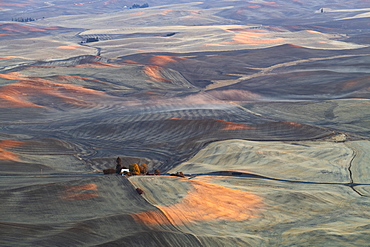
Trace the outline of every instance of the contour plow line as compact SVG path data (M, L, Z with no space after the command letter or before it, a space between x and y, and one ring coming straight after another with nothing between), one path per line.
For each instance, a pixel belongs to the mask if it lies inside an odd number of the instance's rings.
M166 221L165 223L166 223L170 224L173 228L177 230L177 231L185 234L184 230L183 232L176 224L172 218L165 210L161 208L161 206L155 204L146 198L145 194L144 193L143 199L148 203L159 210L164 217L165 217ZM186 233L192 236L198 241L199 245L199 246L203 246L203 245L199 238L194 234L189 231L187 232ZM129 179L128 180L132 185L135 189L137 186L134 182ZM164 223L163 221L162 223Z
M276 64L266 68L257 68L261 70L260 71L251 75L231 74L228 75L238 76L242 76L240 78L233 80L212 80L213 84L208 85L204 90L205 91L211 90L219 88L236 84L242 81L248 80L253 78L275 74L270 72L274 71L273 70L284 67L288 67L297 65L303 63L311 62L316 61L328 60L342 58L350 57L354 57L369 56L370 54L361 54L357 55L340 55L327 57L317 58L313 58L297 60L289 62L279 63L281 64Z

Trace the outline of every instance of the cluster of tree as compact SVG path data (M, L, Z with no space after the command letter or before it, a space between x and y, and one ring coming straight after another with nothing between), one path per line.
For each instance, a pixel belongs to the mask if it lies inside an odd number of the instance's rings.
M149 173L148 170L149 169L147 164L143 164L139 165L136 163L129 165L129 167L122 166L122 160L119 156L116 160L116 169L112 168L104 169L103 172L105 174L111 174L118 173L116 174L131 176L143 174L141 175L160 175L160 170L155 168L154 173ZM184 178L185 176L182 171L170 174L171 176L175 176ZM121 172L123 168L125 171Z
M103 172L105 174L114 174L114 173L131 176L132 175L137 175L141 174L146 175L160 175L160 171L159 169L155 169L154 174L150 174L148 171L148 169L149 169L147 164L143 164L139 165L136 163L129 165L129 167L122 166L122 160L119 156L116 160L116 167L115 169L113 168L104 169ZM126 171L125 170L122 174L122 169L125 169Z
M36 21L36 19L28 17L27 18L19 17L17 18L12 18L12 21L23 22L27 22Z
M129 175L137 175L141 174L146 175L148 172L148 168L147 164L145 164L139 165L135 163L130 165L129 166L129 172L132 174L126 174Z
M96 42L100 41L99 40L99 38L97 37L88 37L90 38L86 38L85 43ZM83 41L82 43L84 43Z
M107 168L109 169L104 169L103 172L105 174L112 174L116 173L116 169L112 168Z
M139 8L146 8L150 6L148 5L150 4L146 3L141 5L137 4L133 4L130 8L130 9Z
M186 176L182 173L184 172L176 172L178 173L169 174L172 176L184 177Z

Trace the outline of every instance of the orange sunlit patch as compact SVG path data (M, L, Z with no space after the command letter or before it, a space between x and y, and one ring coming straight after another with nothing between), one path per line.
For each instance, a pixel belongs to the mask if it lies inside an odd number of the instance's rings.
M173 10L165 10L160 13L158 14L163 15L167 15L169 13L175 11Z
M29 26L17 24L13 24L10 26L4 27L1 29L7 31L12 32L14 32L19 33L17 32L38 31L45 31L45 29L37 28Z
M152 79L155 81L169 82L170 80L167 79L162 77L161 72L161 68L158 66L152 65L148 65L147 67L146 65L144 71L146 75L147 75Z
M131 13L130 16L139 16L145 14L145 12L141 11L142 12Z
M12 80L20 80L25 78L26 76L20 73L16 72L12 72L8 73L0 74L0 78L2 78Z
M142 224L149 225L171 225L172 223L166 215L162 215L160 212L152 211L145 211L147 212L143 212L132 215L135 220L136 221ZM164 210L163 213L165 213Z
M138 64L138 62L130 60L125 60L121 62L123 63L136 64Z
M113 64L101 62L93 62L91 63L97 66L95 67L100 67L98 66L103 67L122 67L119 65Z
M0 29L4 31L6 31L16 33L35 31L42 32L48 30L52 30L61 28L56 26L46 27L37 27L31 26L24 24L18 24L12 23L14 24L8 24L1 26L0 24Z
M22 87L23 87L23 92L31 92L35 93L38 92L42 92L50 94L57 94L55 95L66 94L80 95L82 96L87 95L85 96L92 95L101 95L105 93L91 89L85 88L79 85L67 84L62 84L51 82L51 81L40 78L31 78L34 80L26 80L19 82L17 86ZM16 84L11 84L14 85Z
M306 30L306 32L314 34L322 34L320 32L312 30Z
M62 84L54 83L50 81L40 78L33 77L27 80L21 80L16 83L11 84L0 87L0 98L1 102L0 107L41 107L27 100L37 94L38 98L46 96L51 96L56 97L63 101L67 103L76 105L81 106L89 106L89 103L94 99L91 97L96 97L104 95L104 92L94 90L82 87L82 86L70 84Z
M21 7L26 6L29 4L24 4L10 3L0 3L0 6L8 6Z
M97 185L93 183L89 183L91 184L74 185L66 185L62 186L65 187L65 190L70 192L71 191L75 191L73 192L77 191L88 190L97 191L98 189L97 190Z
M285 40L282 38L263 39L251 39L243 37L235 37L234 40L236 44L248 44L252 45L263 44L274 44L283 43Z
M31 27L27 27L27 30L30 31L45 31L45 29Z
M75 85L69 85L53 83L55 85L52 85L56 87L59 89L65 90L69 90L73 93L84 95L103 95L104 93L100 91L95 90L82 87L83 86Z
M24 143L23 141L5 140L2 140L4 141L0 141L0 148L8 148L17 147L25 144Z
M370 105L370 101L368 102L361 103L355 104L353 104L352 107L356 107L369 106ZM358 100L364 100L368 101L368 99L355 99Z
M67 46L63 46L55 47L58 49L75 49L81 46L77 45L69 45Z
M349 89L354 87L358 85L360 83L357 81L354 80L346 82L343 86L343 89Z
M277 4L276 2L264 2L266 3L261 3L261 5L272 7L280 7L284 5Z
M258 5L252 5L250 6L246 7L248 8L260 8L262 6Z
M98 191L97 185L93 183L89 183L91 184L73 185L63 185L61 186L65 188L60 197L63 200L72 201L79 200L83 200L95 198L99 196L98 194L93 194L89 192L92 191Z
M248 32L252 30L248 28L233 28L231 29L222 29L226 31L237 32Z
M245 10L239 9L234 13L237 15L241 15L245 13Z
M25 100L21 99L16 97L14 97L7 95L1 95L4 91L3 92L0 88L0 99L1 105L0 103L0 108L4 108L19 107L42 107Z
M297 127L301 127L302 125L302 124L294 122L288 121L283 121L283 123L293 126Z
M0 108L23 107L41 107L35 104L34 104L26 99L26 97L25 92L20 91L23 88L18 87L19 83L15 83L7 85L0 87ZM14 72L12 72L16 74L10 75L11 73L6 74L8 75L2 78L5 78L15 80L20 79L20 74Z
M174 63L178 61L177 60L181 59L185 59L185 58L173 56L158 55L154 55L150 58L149 62L156 65L162 66L166 65L170 63Z
M16 154L5 150L0 148L0 160L6 160L19 161L19 156Z
M293 44L289 44L290 47L299 48L304 48L301 46Z
M226 45L245 44L253 45L264 44L276 44L285 42L285 39L281 38L272 38L269 32L265 31L266 30L252 29L242 29L236 28L238 29L222 29L225 31L234 33L233 34L232 41L213 44L208 44L205 46L222 46Z
M240 221L247 220L253 217L257 217L256 211L261 207L262 203L261 198L254 194L248 192L227 188L223 186L197 181L191 181L193 188L186 197L185 196L181 202L167 206L162 206L156 205L165 215L166 217L161 216L158 212L152 211L145 212L134 214L133 216L137 222L148 225L168 224L168 222L174 225L183 225L194 222L205 221L225 220L228 221Z
M43 29L48 30L53 30L60 29L60 27L56 26L46 26L48 27L43 27Z
M92 63L82 64L74 65L71 67L80 68L96 68L113 67L121 67L125 65L120 65L107 63L101 62L90 62Z
M4 57L0 57L0 60L3 60L16 58L16 56L8 56ZM0 75L1 77L1 73Z
M220 122L221 122L225 124L225 127L221 130L230 130L247 129L252 129L253 127L249 125L236 123L226 121L218 119L213 119Z
M21 141L5 140L4 141L0 141L0 160L8 160L19 161L19 156L16 154L7 150L8 149L14 147L20 146L24 144L25 143Z
M235 43L252 44L274 44L283 42L285 40L282 38L261 38L268 35L268 33L256 32L239 32L241 33L236 33L233 39Z
M212 44L206 44L203 46L210 47L217 47L226 45L226 42L222 43Z

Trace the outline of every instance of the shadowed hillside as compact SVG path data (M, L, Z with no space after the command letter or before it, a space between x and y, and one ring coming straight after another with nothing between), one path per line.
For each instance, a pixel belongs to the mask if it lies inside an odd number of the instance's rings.
M159 238L155 246L165 244L172 245L180 242L198 246L195 237L190 234L184 234L169 224L150 228L137 223L132 215L147 210L155 210L157 214L161 216L161 212L149 204L137 194L133 187L126 178L116 177L82 178L73 181L65 181L53 184L26 186L1 192L2 196L1 212L8 216L2 218L0 226L2 230L2 245L13 245L13 243L28 245L62 245L79 246L82 239L85 244L101 245L108 246L117 242L136 246L145 243L145 239ZM17 215L12 216L14 200L26 203L27 207L17 209ZM15 230L22 229L22 239L20 240ZM43 215L43 220L38 217L40 211ZM112 186L121 189L117 190L111 190ZM114 224L114 230L110 227Z

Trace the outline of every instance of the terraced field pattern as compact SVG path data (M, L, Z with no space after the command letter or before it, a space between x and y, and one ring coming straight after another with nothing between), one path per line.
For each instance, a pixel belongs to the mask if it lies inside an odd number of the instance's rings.
M5 0L0 2L0 246L250 246L370 246L370 1L319 1L280 0L274 1L179 1L155 0L134 2L125 0L105 1L88 1L52 0L48 2ZM123 165L127 167L134 163L148 165L150 175L159 168L161 175L120 176L116 174L104 175L102 170L115 167L116 157L121 157ZM148 3L148 7L137 8L133 5ZM185 177L172 176L181 171Z

